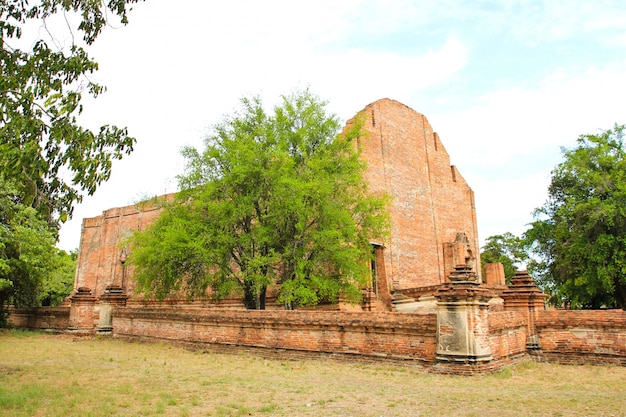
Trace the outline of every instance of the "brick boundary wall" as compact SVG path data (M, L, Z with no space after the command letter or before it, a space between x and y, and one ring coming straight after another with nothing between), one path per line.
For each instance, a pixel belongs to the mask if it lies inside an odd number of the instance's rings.
M391 361L399 365L430 367L432 371L442 373L465 374L489 373L528 357L526 346L528 334L525 316L519 311L491 311L488 318L489 337L492 359L482 364L446 366L435 362L437 343L437 318L435 313L402 313L384 312L376 313L321 311L273 311L221 310L162 308L140 308L116 307L113 312L113 335L128 340L163 341L177 345L224 353L247 353L279 359L297 359L323 357L370 363ZM535 359L568 364L612 364L626 366L626 312L621 310L543 310L537 312L535 324L540 350L530 353ZM15 328L62 332L67 330L70 324L68 307L42 307L25 309L10 309L10 321Z
M526 319L522 313L514 311L501 311L499 312L489 312L489 333L490 345L494 361L500 361L526 355L527 326Z
M157 309L116 308L113 315L113 336L133 339L173 341L178 344L205 348L212 351L262 352L269 356L296 358L327 356L339 356L361 361L402 361L406 364L427 365L434 361L436 345L436 315L432 313L368 313L301 311L177 311Z
M39 307L37 308L9 308L9 321L13 327L17 328L61 332L66 331L69 326L70 307Z
M566 364L613 364L626 366L626 311L620 310L546 310L539 312L535 323L539 339L543 359Z

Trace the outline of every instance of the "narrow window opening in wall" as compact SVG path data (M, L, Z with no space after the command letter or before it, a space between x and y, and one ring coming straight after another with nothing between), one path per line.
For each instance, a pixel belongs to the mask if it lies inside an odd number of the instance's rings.
M378 264L377 260L379 255L383 248L382 244L372 243L372 257L370 265L371 270L372 284L372 288L375 294L378 295L378 279L379 275L378 268Z
M456 182L457 178L456 180L456 169L454 165L451 165L451 170L452 178L453 182Z
M438 149L438 134L436 133L433 134L434 148L436 152Z
M373 109L371 112L372 126L375 127L376 125L375 114Z

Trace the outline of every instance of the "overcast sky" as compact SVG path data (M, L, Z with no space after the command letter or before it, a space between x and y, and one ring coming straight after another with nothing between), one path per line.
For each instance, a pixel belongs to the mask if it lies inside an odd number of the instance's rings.
M475 192L481 242L489 236L510 231L519 235L532 219L532 210L544 203L551 170L561 159L560 146L573 147L579 134L600 132L626 120L626 6L623 1L464 1L460 0L402 1L317 0L313 1L257 1L149 0L134 6L127 27L107 28L89 51L101 66L94 79L108 86L108 92L95 100L85 99L84 124L94 128L106 123L126 126L138 142L132 154L114 164L111 179L75 209L74 218L62 227L59 247L69 250L79 247L81 219L96 216L109 208L132 204L145 197L176 191L175 175L182 173L183 161L178 152L183 145L201 146L209 127L234 110L242 96L260 95L270 107L283 94L305 87L329 102L329 109L345 121L373 101L386 97L398 100L426 116L460 171Z

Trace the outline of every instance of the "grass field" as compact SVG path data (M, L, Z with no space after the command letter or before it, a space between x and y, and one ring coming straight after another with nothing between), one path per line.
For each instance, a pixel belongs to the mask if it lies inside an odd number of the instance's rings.
M194 352L164 344L129 343L106 338L78 339L71 337L19 331L0 332L0 416L360 416L588 416L626 416L626 367L564 366L530 363L520 364L491 376L468 377L433 375L422 370L388 365L371 365L333 362L327 360L277 361L246 355L229 355Z

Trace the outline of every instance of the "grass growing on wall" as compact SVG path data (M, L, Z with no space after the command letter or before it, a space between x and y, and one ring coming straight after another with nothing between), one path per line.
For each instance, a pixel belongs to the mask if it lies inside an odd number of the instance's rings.
M626 416L626 368L597 366L567 366L527 363L508 368L495 375L471 377L432 375L423 370L384 365L347 364L322 360L280 361L245 355L228 355L194 352L168 345L129 343L108 339L76 339L70 336L59 336L17 331L0 333L0 416L265 416L508 416L531 415L558 416Z

